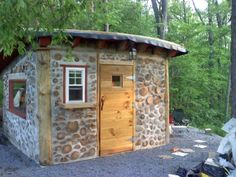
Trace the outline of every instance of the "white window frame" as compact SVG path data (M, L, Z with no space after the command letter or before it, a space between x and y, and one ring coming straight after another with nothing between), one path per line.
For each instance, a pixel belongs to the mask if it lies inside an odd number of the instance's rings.
M85 68L77 67L66 67L66 74L65 76L66 80L65 87L66 93L65 98L66 96L65 101L67 103L84 103L85 101L85 87L86 89L85 80ZM81 80L82 84L73 84L73 86L82 86L83 90L82 91L83 96L82 94L82 100L78 100L70 101L69 98L69 86L72 86L69 83L69 72L72 71L81 71L82 77L81 75L82 82Z

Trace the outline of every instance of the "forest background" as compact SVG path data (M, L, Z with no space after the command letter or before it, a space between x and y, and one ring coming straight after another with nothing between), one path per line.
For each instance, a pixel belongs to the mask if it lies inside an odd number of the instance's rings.
M77 0L12 0L0 2L0 46L5 55L11 54L12 50L17 48L21 54L25 51L25 44L20 39L24 38L25 40L33 42L34 33L40 30L51 31L58 29L62 29L70 28L88 30L101 30L108 29L112 32L119 32L149 36L162 38L185 46L189 52L187 55L171 59L169 67L170 85L170 110L179 109L183 109L187 118L191 120L191 125L200 128L212 128L214 132L223 135L220 129L224 123L230 118L230 55L231 33L230 29L231 7L230 0ZM2 84L0 81L0 106L2 103ZM204 2L205 8L197 6L200 1Z

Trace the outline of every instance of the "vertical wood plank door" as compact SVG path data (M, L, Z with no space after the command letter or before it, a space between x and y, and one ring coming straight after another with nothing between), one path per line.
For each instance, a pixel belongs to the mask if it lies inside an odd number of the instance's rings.
M133 72L133 65L104 65L100 65L100 155L108 155L121 152L129 151L133 151L133 145L132 141L134 124L133 121L134 109L133 111L134 88L134 81L132 80Z

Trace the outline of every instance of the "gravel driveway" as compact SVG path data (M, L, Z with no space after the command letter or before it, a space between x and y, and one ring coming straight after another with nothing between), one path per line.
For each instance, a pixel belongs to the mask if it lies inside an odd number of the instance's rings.
M26 157L9 143L4 144L0 142L0 177L73 177L167 177L169 173L175 173L178 167L182 167L189 169L195 166L207 158L209 152L215 152L218 147L221 137L214 135L208 135L194 128L188 128L188 132L186 129L175 129L173 137L171 137L170 144L157 148L146 150L139 150L139 151L99 158L67 164L45 167L41 167ZM171 154L170 149L174 147L185 148L191 148L195 151L184 157L175 156ZM193 141L197 139L205 140L206 142L207 148L203 149L193 147L196 143ZM173 156L173 159L161 159L158 155L169 155Z

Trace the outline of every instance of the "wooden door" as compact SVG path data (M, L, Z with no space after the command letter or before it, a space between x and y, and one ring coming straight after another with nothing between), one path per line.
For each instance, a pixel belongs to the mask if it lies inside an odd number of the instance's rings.
M133 66L127 65L107 65L103 64L105 65L100 65L100 155L106 155L133 150L133 145L132 141L133 133L133 111L134 86L133 76Z

